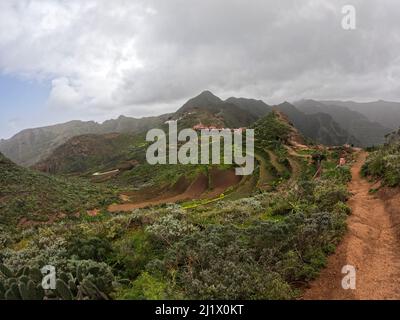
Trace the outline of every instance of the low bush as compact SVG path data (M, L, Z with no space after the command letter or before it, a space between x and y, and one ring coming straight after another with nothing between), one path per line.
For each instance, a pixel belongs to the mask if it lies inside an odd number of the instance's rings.
M391 187L395 187L400 185L400 143L395 143L393 144L384 146L370 154L362 168L362 173L364 176L368 176L372 177L376 179L381 179L385 185Z

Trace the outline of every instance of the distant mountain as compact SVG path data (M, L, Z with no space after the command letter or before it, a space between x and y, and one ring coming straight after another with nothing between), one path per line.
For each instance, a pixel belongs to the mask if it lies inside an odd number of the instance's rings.
M108 133L106 134L86 134L73 137L53 150L51 154L33 166L36 170L54 174L80 174L89 172L111 170L129 165L129 161L142 161L146 151L137 146L145 145L144 135L127 133ZM206 125L214 125L220 127L229 127L236 128L250 125L273 109L261 101L241 98L229 98L230 102L224 102L210 92L206 91L190 100L174 114L163 118L174 119L179 119L178 125L185 127L190 127L201 122ZM129 118L121 117L117 127L115 120L107 121L102 125L104 130L119 132L129 130L132 126ZM155 122L154 126L161 126L160 122Z
M24 130L7 140L0 140L0 151L17 164L27 167L31 166L48 157L56 148L64 143L69 139L75 136L86 134L101 134L115 132L125 132L138 133L158 126L165 122L169 115L164 115L157 117L151 117L139 119L126 117L122 116L117 119L106 121L102 124L94 122L73 121L61 124L39 128Z
M383 127L388 128L395 130L400 127L400 102L392 102L380 100L379 101L362 103L350 101L344 101L331 100L327 101L318 101L327 105L333 105L346 107L352 110L360 113L367 117L371 121L380 123Z
M152 128L158 127L166 121L172 114L164 114L159 116L139 118L136 118L121 116L117 119L108 120L99 125L99 133L105 134L106 133L111 133L115 132L120 133L140 133L148 130Z
M305 137L309 138L318 143L328 145L342 145L347 143L349 144L360 145L360 141L359 141L345 130L336 122L333 119L329 114L323 113L307 114L299 110L293 105L287 102L273 107L287 115L289 119L294 125Z
M286 160L274 154L274 150L279 146L306 145L305 137L318 143L329 145L341 145L347 143L360 143L339 126L330 115L322 113L312 114L305 114L288 102L272 107L259 100L240 98L230 98L224 101L207 91L185 103L175 114L164 116L163 120L179 120L178 124L184 129L200 122L206 125L235 128L244 126L256 129L256 143L258 162L263 169L257 185L264 185L283 177L288 177L297 171L300 165L296 159L290 157ZM191 174L193 168L186 166L152 166L147 164L144 158L147 145L145 141L144 132L140 134L124 133L88 134L73 137L53 150L51 154L36 164L33 168L47 173L90 176L93 181L108 181L120 185L143 185L169 181L171 175ZM124 128L112 126L109 130L122 130ZM167 127L165 123L156 122L161 127ZM101 174L93 177L93 173ZM131 127L128 122L127 129ZM122 117L125 121L130 120Z
M400 129L397 129L399 130L390 133L386 135L386 139L385 143L391 145L399 144L400 142Z
M144 158L147 146L143 135L137 135L121 133L114 133L100 135L96 134L84 135L71 138L65 143L54 150L51 156L34 166L35 169L49 173L75 175L90 177L93 182L102 182L107 181L113 184L124 186L128 185L143 186L171 186L178 180L171 180L171 177L181 177L189 180L201 168L197 166L175 165L165 165L153 166L148 164ZM289 178L293 173L297 174L300 163L293 157L286 158L284 154L278 155L274 153L279 147L304 145L305 141L300 133L293 126L284 114L274 111L256 121L251 127L256 130L256 137L255 141L258 165L263 167L261 175L256 171L253 178L246 185L244 192L250 192L255 188L254 181L258 181L257 186L262 185L266 188L282 178Z
M246 127L257 121L260 117L271 111L266 104L262 105L253 103L256 100L244 99L239 99L231 98L225 101L216 96L209 91L204 91L199 95L191 99L182 106L175 114L173 119L178 120L182 120L181 125L186 127L190 127L195 124L201 123L205 125L211 125L219 127L232 127L230 128Z
M190 100L181 108L175 114L174 119L182 119L185 127L201 122L205 125L213 125L219 127L245 127L249 126L272 111L272 107L259 100L232 97L224 101L219 98L207 90L198 96ZM313 140L316 142L328 145L341 145L347 143L360 145L360 142L353 136L344 130L327 114L322 113L310 115L304 113L296 109L296 107L287 102L274 107L288 116L295 126L304 136Z
M90 134L73 137L63 144L55 149L49 157L39 162L33 166L34 169L48 173L55 174L81 174L91 170L121 169L126 168L131 169L137 160L144 160L135 155L135 144L143 144L144 138L139 135L124 133L109 133L107 134Z
M101 124L94 122L73 121L56 125L22 131L10 139L0 141L0 151L17 164L27 167L48 159L54 150L72 138L80 135L118 133L130 133L135 134L142 133L152 128L163 127L167 120L179 120L179 128L188 128L200 123L211 126L236 128L243 127L248 127L272 111L272 107L259 100L232 97L224 101L209 91L205 91L184 104L177 112L154 117L150 117L139 119L121 116L117 119L105 121ZM342 117L339 123L329 114L307 110L306 114L287 102L275 107L280 111L284 112L304 136L322 144L333 145L340 145L345 143L362 144L352 133L345 130L340 126L342 121L345 127L352 127L347 122L346 117ZM374 133L384 131L377 126ZM373 140L372 135L368 140Z
M351 135L355 137L361 144L364 147L382 144L385 140L385 135L393 131L389 128L386 128L379 123L370 121L367 117L359 112L351 110L347 107L330 104L312 100L302 100L293 104L298 108L298 109L307 114L312 114L325 113L330 115L333 119L338 124Z
M42 157L50 154L54 148L63 143L72 136L89 133L96 133L98 130L98 125L94 122L73 121L65 123L41 128L23 130L10 139L0 141L0 151L16 163L23 166L28 166L32 165L41 159Z
M238 98L232 97L228 99L227 98L226 102L233 104L245 111L249 112L253 115L260 118L264 116L272 111L272 107L268 105L264 102L261 100L250 99L244 98Z

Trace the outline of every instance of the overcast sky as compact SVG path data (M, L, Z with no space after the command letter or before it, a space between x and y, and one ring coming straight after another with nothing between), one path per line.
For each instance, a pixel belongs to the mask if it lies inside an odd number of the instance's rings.
M175 110L186 100L206 89L221 97L240 96L259 98L270 104L306 98L368 100L400 100L400 1L393 0L186 0L0 0L0 138L6 138L24 128L76 119L100 121L123 114L133 116L153 115ZM357 11L357 30L346 31L341 27L342 8L346 4L354 5Z

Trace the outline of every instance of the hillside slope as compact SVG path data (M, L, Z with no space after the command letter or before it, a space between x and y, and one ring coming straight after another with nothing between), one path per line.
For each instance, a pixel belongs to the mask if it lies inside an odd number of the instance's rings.
M387 143L370 153L362 169L363 176L368 176L380 181L384 185L391 187L396 187L400 186L400 130L387 136Z
M23 166L28 167L33 165L49 156L56 148L75 136L86 134L100 134L118 132L123 132L138 133L161 125L170 115L162 115L158 117L151 117L140 119L131 118L122 116L117 119L106 121L102 124L94 122L73 121L61 124L39 128L24 130L7 140L0 140L0 151L9 158L16 163Z
M16 166L6 159L2 159L6 180L0 180L1 213L6 213L24 228L25 232L0 232L5 242L2 264L14 271L26 267L42 267L42 260L49 261L59 269L75 272L84 268L94 272L90 279L100 287L106 278L108 286L101 290L114 299L296 299L300 293L299 286L315 278L345 230L344 220L348 212L346 205L347 194L345 184L348 180L348 169L336 165L341 151L301 145L302 137L282 114L274 111L257 121L254 127L258 133L256 141L257 165L253 175L239 180L231 167L162 165L158 166L139 166L120 175L130 175L131 192L122 191L121 200L126 201L124 207L112 205L108 210L94 210L96 217L84 215L79 218L52 220L59 213L73 213L90 208L102 208L108 200L103 192L103 202L96 202L99 189L65 180L33 172ZM325 153L324 172L319 179L313 179L317 165L310 158L314 152ZM133 186L141 179L146 179L147 174L158 179L157 183L136 191ZM50 222L39 228L28 222L40 220ZM17 201L14 207L12 198Z
M103 171L126 167L130 168L129 162L133 162L143 158L145 155L135 151L137 145L145 144L142 136L124 133L111 133L107 134L99 134L83 135L74 137L55 149L50 156L33 166L34 169L45 172L55 174L83 174L89 171Z
M50 176L17 166L0 153L0 224L7 226L15 224L22 219L40 221L46 221L54 219L58 215L65 215L72 214L91 209L104 207L106 204L116 200L114 192L105 187L98 187L77 179L67 179Z
M272 111L272 107L267 104L261 100L250 99L246 98L239 98L231 97L226 100L226 102L231 103L246 111L251 113L253 115L260 118L264 116Z

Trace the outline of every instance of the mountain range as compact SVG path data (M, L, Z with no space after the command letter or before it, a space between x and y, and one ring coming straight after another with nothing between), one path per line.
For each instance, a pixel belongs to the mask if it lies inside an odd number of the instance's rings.
M392 128L386 127L378 122L369 120L369 118L363 114L342 105L335 105L334 102L330 103L324 103L313 100L303 100L295 103L295 105L298 109L307 114L315 114L324 113L330 115L334 121L340 125L349 135L354 137L359 141L361 146L369 146L382 144L385 140L384 136L392 131Z
M73 137L86 134L101 134L117 132L122 133L139 133L154 127L160 126L170 115L166 114L156 117L148 117L139 119L121 116L117 119L109 120L101 124L92 121L86 122L77 120L55 125L38 128L24 130L7 140L0 140L0 151L15 163L27 167L31 166L44 159L48 156L58 147Z
M32 166L49 158L54 151L72 138L83 135L102 135L110 133L121 133L138 134L143 133L152 128L162 127L167 120L179 120L178 124L181 128L190 127L200 123L207 125L236 128L249 126L275 109L283 112L299 131L307 138L316 143L331 145L353 144L357 146L369 146L383 143L386 135L400 124L400 104L381 101L373 103L363 103L331 101L302 100L292 104L288 102L273 106L267 104L261 100L232 97L224 101L209 91L205 91L191 99L174 113L138 119L124 116L101 123L78 121L78 120L46 127L24 130L7 140L0 140L0 151L15 163L27 167ZM88 139L93 142L98 139ZM380 107L380 111L375 110Z
M363 103L351 101L343 101L332 100L328 101L318 101L326 105L333 105L345 107L351 110L362 114L366 117L371 121L380 123L383 127L389 128L393 130L397 130L400 125L400 103L380 100L372 102L367 102Z
M326 145L339 145L348 144L361 145L360 141L341 127L329 114L319 112L312 114L305 113L296 108L295 106L287 102L277 105L275 108L287 115L297 129L306 137L314 141L314 142Z

